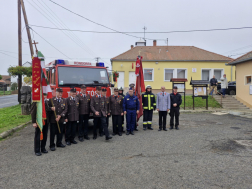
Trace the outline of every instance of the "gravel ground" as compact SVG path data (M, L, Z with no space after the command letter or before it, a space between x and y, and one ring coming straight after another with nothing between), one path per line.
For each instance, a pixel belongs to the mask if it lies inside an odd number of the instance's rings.
M50 152L39 157L34 155L33 150L33 145L34 129L30 125L0 143L0 188L74 188L111 188L120 189L137 188L141 189L145 188L149 189L166 188L240 188L238 189L252 188L252 147L244 147L233 140L252 140L252 128L251 119L244 118L231 115L215 115L208 113L198 113L196 114L181 114L180 119L180 130L164 131L158 133L158 115L155 114L153 119L154 125L154 131L143 131L141 126L138 132L133 136L115 136L111 141L106 142L104 137L69 146L64 149L58 149L54 152Z

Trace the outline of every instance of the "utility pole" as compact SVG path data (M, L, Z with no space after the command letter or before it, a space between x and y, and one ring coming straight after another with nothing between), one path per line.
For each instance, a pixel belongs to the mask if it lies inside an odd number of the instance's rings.
M20 0L22 8L24 19L26 27L27 34L30 48L31 57L33 57L34 53L33 47L32 44L31 36L29 26L27 17L24 4L23 0Z
M145 38L145 30L147 30L147 29L144 25L143 31L144 29L144 41L146 41Z
M18 10L18 65L21 66L22 66L22 48L21 33L21 29L22 31L21 26L21 4L20 0L17 0ZM20 91L22 84L22 75L18 75L18 102L21 103L21 95Z
M100 57L96 57L95 60L96 58L96 63L100 63L99 62Z

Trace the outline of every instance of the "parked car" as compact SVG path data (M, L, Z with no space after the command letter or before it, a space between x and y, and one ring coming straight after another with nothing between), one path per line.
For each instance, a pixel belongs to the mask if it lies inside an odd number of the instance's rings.
M231 81L233 82L228 82L228 89L226 89L226 94L232 95L236 95L236 81ZM221 85L221 83L218 83L217 87L217 91L222 94Z

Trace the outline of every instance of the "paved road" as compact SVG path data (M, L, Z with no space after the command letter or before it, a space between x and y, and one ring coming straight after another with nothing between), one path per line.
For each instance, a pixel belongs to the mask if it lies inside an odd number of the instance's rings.
M16 94L14 95L12 95L0 96L0 108L8 107L13 106L19 104L18 101L18 95Z
M241 146L233 140L240 139L252 140L252 132L251 119L243 118L230 115L223 115L219 116L207 113L203 114L181 114L180 130L165 131L159 132L157 124L154 124L154 131L144 131L141 129L133 136L117 136L113 137L112 141L106 142L104 138L99 137L96 141L92 140L68 147L44 154L40 157L36 157L33 152L33 144L34 130L31 125L28 126L8 139L0 142L0 188L47 188L84 188L91 189L95 188L136 189L198 188L214 189L225 188L245 189L252 188L252 166L251 162L252 158L252 148ZM157 115L154 115L154 123L157 123L158 119Z

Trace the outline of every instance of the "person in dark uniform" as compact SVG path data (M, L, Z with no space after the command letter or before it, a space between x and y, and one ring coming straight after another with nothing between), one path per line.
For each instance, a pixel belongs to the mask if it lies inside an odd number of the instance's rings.
M132 83L130 84L129 85L129 89L130 87L133 91L134 96L135 94L135 85L136 84ZM138 124L136 119L134 130L137 131L138 131L137 126L138 128ZM127 92L126 95L129 95L129 92ZM136 118L137 120L137 117ZM126 122L126 124L127 124L127 123Z
M46 145L48 129L49 120L49 112L48 99L46 99L46 95L44 95L44 99L45 105L46 115L47 119L45 120L44 121L43 129L42 131L43 135L43 139L41 142L40 137L41 132L36 122L37 106L37 102L33 102L31 105L31 115L33 127L35 128L34 146L34 151L36 156L40 156L42 155L41 152L44 153L48 153L48 152L45 147Z
M114 95L112 95L109 97L110 111L112 115L113 131L113 135L119 134L117 135L122 136L122 124L123 106L123 97L118 94L118 88L114 88Z
M126 114L127 127L127 131L126 135L132 134L133 135L134 135L134 131L136 123L136 114L140 113L139 112L139 101L138 97L133 94L133 90L131 87L129 90L129 94L125 96L124 100L123 101L123 106L124 114Z
M124 90L121 86L119 89L119 93L118 94L123 97L124 100L125 95L123 93ZM125 132L124 129L124 113L122 116L122 132L124 133Z
M66 117L67 117L66 123L67 121L66 129L65 140L67 145L71 145L72 142L72 144L76 144L78 143L74 140L76 133L77 123L79 120L79 99L76 95L76 88L71 88L70 91L70 97L68 97L66 101L68 112Z
M96 95L95 95L91 98L91 102L90 106L92 111L94 114L94 118L93 135L93 136L94 141L97 137L97 128L98 122L100 119L106 138L106 140L112 139L112 138L109 134L108 128L106 123L107 111L107 105L105 97L102 95L101 94L101 88L102 87L98 86L96 88Z
M151 92L151 88L152 89L150 85L147 85L146 90L146 92L142 94L142 98L143 112L143 128L145 131L147 127L149 130L153 130L152 126L151 128L152 123L153 111L154 109L155 111L156 105L155 95Z
M84 85L81 86L81 91L77 96L79 99L80 112L79 119L80 120L79 123L78 131L79 133L79 141L83 142L85 140L83 139L89 140L90 138L88 136L88 124L90 109L90 103L91 99L89 94L86 94L86 86Z
M174 86L173 91L174 92L170 94L171 101L170 118L170 129L173 129L174 125L174 115L175 117L175 129L178 130L179 130L179 114L180 114L179 112L180 106L182 102L181 94L177 93L177 88L178 87Z
M110 106L109 101L109 97L107 97L107 90L108 89L104 88L102 90L102 95L105 97L107 105L107 112L106 123L108 128L109 126L110 111L109 106ZM102 132L103 135L104 133L104 131L102 127L101 127L100 128ZM100 125L101 126L101 123Z
M66 145L62 144L63 132L63 124L65 120L65 117L67 113L66 99L63 99L62 96L63 91L62 88L57 88L56 91L56 97L54 97L48 101L48 103L50 110L50 149L51 151L55 151L55 145L54 141L55 139L55 135L57 135L57 137L56 146L59 147L64 148L65 146ZM60 131L59 133L58 124L60 129ZM56 113L56 118L55 116Z

